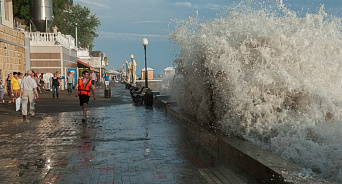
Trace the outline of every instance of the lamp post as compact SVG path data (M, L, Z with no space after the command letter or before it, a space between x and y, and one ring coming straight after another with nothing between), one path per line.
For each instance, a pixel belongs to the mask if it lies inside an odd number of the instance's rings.
M124 64L122 64L121 71L121 82L123 82L124 76Z
M126 82L128 82L127 78L128 80L128 61L125 61L126 65L126 76L125 74L126 78L125 76Z
M133 80L134 74L133 76L134 67L133 58L134 60L134 56L132 53L130 57L131 59L131 84L135 83L134 82L134 78Z
M77 37L77 23L75 23L75 40L76 44L75 42L76 49L78 45L77 40L78 42Z
M145 59L145 84L146 88L148 88L148 84L147 73L147 66L146 51L146 46L148 45L148 41L147 38L143 38L142 43L143 47L144 45Z
M102 76L102 63L103 57L103 53L101 53L100 58L100 84L103 77Z

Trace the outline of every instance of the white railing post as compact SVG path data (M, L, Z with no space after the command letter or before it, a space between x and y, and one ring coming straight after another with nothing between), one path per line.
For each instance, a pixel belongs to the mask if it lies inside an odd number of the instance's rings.
M55 46L56 44L64 47L69 49L70 48L75 48L75 40L72 36L68 35L64 35L59 32L57 34L51 33L30 32L29 32L25 33L30 39L31 42L29 43L33 46Z

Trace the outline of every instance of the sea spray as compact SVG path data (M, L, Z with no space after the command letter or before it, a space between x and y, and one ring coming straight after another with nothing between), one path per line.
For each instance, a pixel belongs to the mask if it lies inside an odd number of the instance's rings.
M342 52L341 18L326 15L323 5L317 13L308 13L303 17L298 17L294 11L290 11L282 3L270 8L259 4L256 6L246 3L230 9L212 21L202 22L196 17L181 21L170 37L180 48L179 58L174 61L176 68L176 75L171 80L170 92L184 110L198 119L200 123L207 124L212 127L217 127L228 134L242 137L289 160L299 164L309 173L337 183L342 183Z

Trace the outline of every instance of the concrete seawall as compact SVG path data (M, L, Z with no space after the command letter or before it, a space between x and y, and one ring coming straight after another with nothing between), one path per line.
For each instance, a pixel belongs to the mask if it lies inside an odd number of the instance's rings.
M248 141L235 137L229 137L211 131L200 125L196 121L196 120L184 113L181 108L178 107L177 104L169 100L167 96L157 95L155 99L155 106L165 109L168 115L176 119L189 130L189 136L205 148L213 155L221 160L221 161L233 163L243 168L258 178L265 183L286 183L301 184L305 183L309 184L330 183L322 179L308 177L304 178L298 175L304 170L299 166L287 161L274 154L255 145Z

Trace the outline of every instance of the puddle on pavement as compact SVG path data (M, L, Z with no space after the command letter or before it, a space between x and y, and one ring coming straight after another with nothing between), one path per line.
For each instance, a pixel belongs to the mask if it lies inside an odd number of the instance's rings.
M19 180L13 175L13 181L25 182L28 177L36 176L40 182L50 178L56 181L72 181L72 177L82 175L80 182L89 181L89 176L100 175L103 171L115 180L124 178L124 175L130 175L139 182L143 177L145 182L158 183L176 183L186 181L186 177L194 181L203 179L198 170L217 166L216 160L207 153L194 142L189 139L184 127L165 116L165 112L157 109L152 110L130 104L89 109L87 122L81 122L81 112L70 112L55 114L40 114L41 119L29 120L25 122L8 123L0 128L0 142L9 141L2 144L2 150L8 150L1 156L15 158L10 160L0 159L0 165L6 165L8 170L17 172L23 180ZM0 177L5 168L0 166Z

